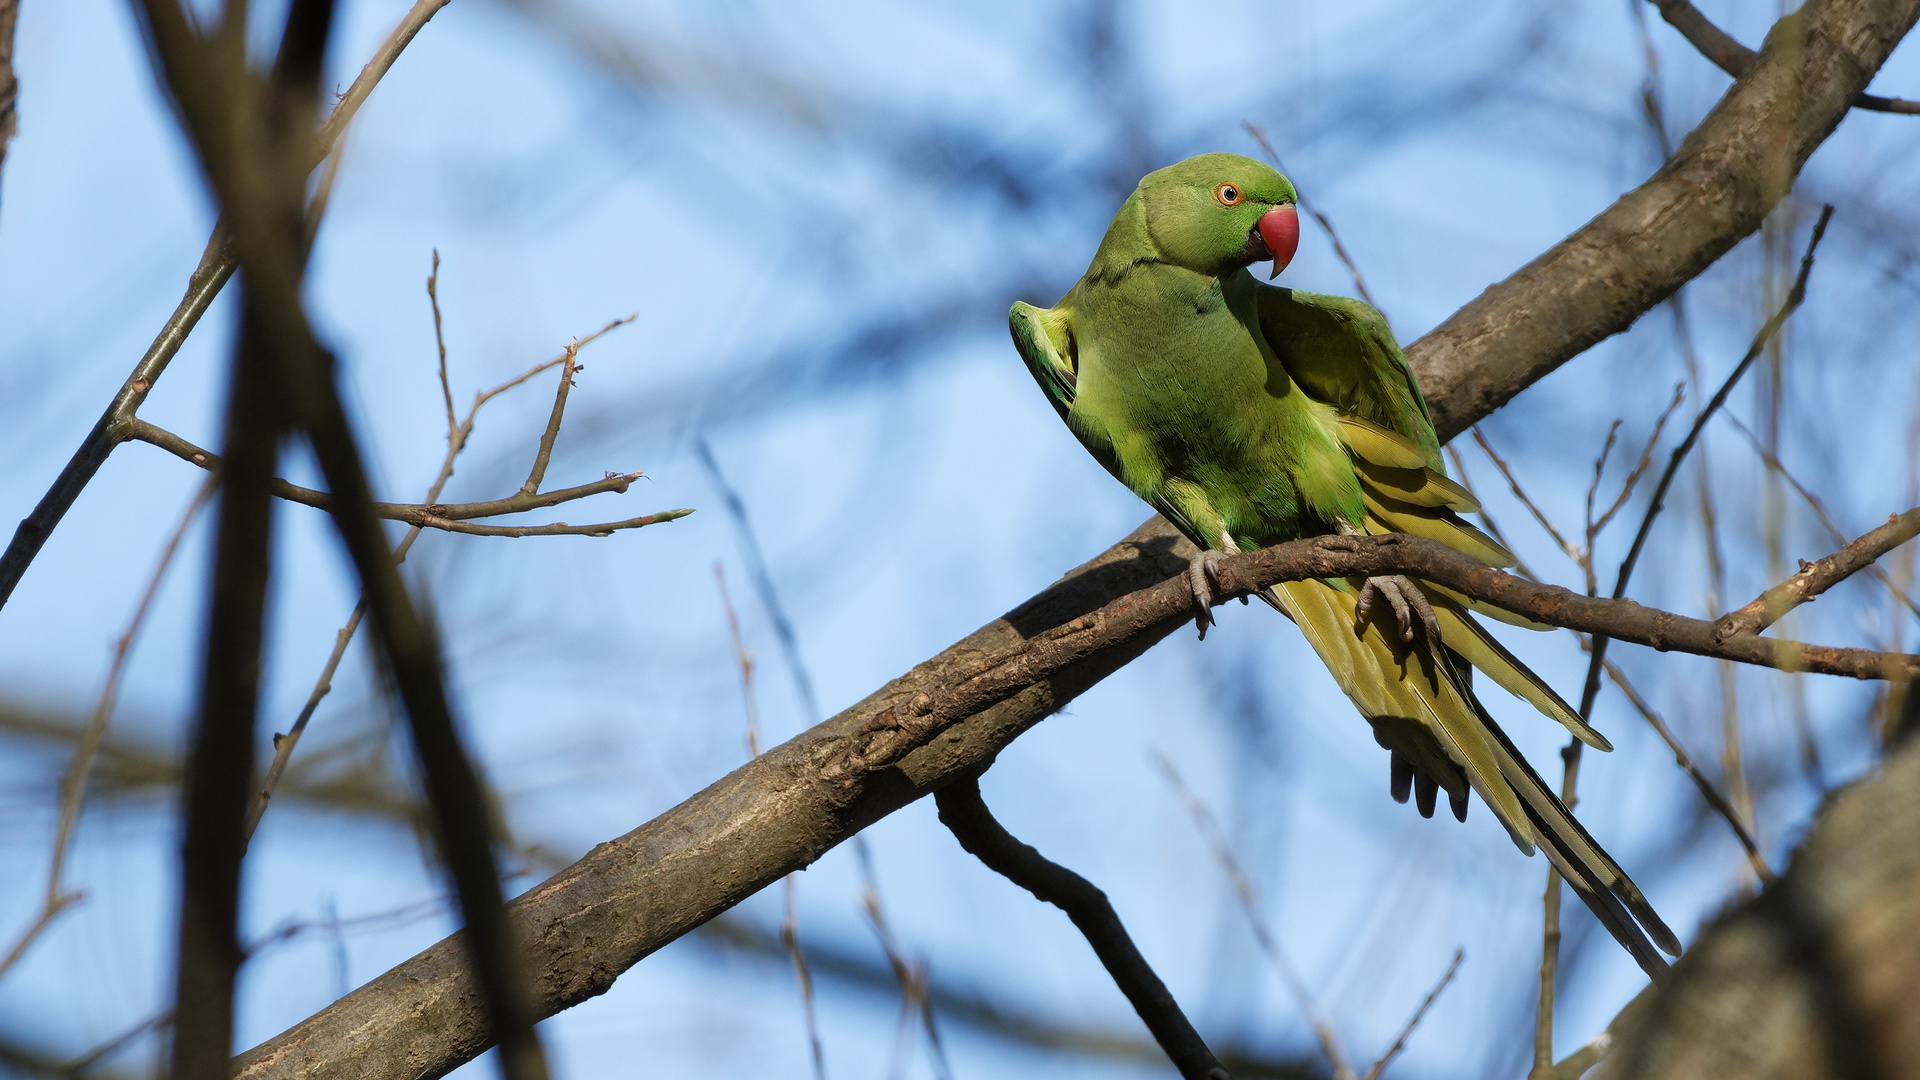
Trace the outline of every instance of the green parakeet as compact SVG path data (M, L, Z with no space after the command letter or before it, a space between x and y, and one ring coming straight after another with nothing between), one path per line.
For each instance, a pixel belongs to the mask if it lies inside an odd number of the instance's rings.
M1210 565L1227 554L1314 535L1404 532L1436 539L1495 566L1513 566L1513 555L1457 515L1479 509L1467 492L1447 478L1427 405L1382 315L1361 301L1268 286L1249 275L1250 264L1272 259L1275 275L1294 253L1299 234L1295 189L1279 172L1247 157L1215 152L1146 175L1118 211L1082 279L1050 310L1015 302L1010 317L1011 336L1035 379L1075 435L1101 464L1203 550L1190 569L1202 637L1211 619ZM1470 791L1477 791L1524 853L1540 847L1606 927L1651 975L1666 968L1647 936L1677 956L1679 943L1617 863L1593 840L1493 721L1470 687L1474 668L1602 751L1611 745L1474 621L1470 607L1502 621L1533 625L1425 582L1388 578L1288 582L1261 597L1294 621L1391 754L1391 794L1431 817L1438 788L1447 791L1454 815L1464 821Z

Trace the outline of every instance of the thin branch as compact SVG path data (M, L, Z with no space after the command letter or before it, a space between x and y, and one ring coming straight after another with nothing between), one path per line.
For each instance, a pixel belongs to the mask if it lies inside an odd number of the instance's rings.
M939 817L965 849L990 868L1045 902L1060 908L1082 933L1111 977L1185 1080L1231 1080L1228 1073L1192 1026L1169 991L1138 950L1104 893L1081 876L1052 862L1007 832L993 817L981 797L977 777L957 779L936 793Z
M1585 556L1581 549L1567 540L1551 522L1540 508L1531 500L1505 460L1492 447L1477 425L1471 429L1471 436L1506 479L1513 494L1529 511L1537 522L1574 562L1584 569L1586 565Z
M1430 1008L1451 982L1464 960L1464 950L1457 948L1451 962L1440 979L1409 1018L1394 1041L1364 1076L1361 1080L1378 1080L1385 1068L1403 1049L1407 1040Z
M1660 10L1663 19L1671 25L1705 57L1726 73L1737 78L1749 71L1758 60L1758 54L1718 28L1687 0L1648 0ZM1862 91L1853 96L1852 107L1868 111L1909 115L1920 114L1920 102L1879 96Z
M123 424L134 416L179 349L237 268L223 224L217 224L178 305L83 442L30 515L20 523L0 560L0 608L4 604L56 526L111 453L130 437ZM332 111L315 144L320 158L328 153L367 97L424 25L452 0L417 0ZM320 192L321 203L308 211L306 226L308 236L318 226L327 185L323 182Z
M1638 483L1652 463L1653 455L1665 426L1684 399L1685 383L1676 383L1673 396L1668 406L1660 415L1644 446L1641 454L1614 501L1597 521L1589 521L1587 543L1590 552L1597 536L1627 502Z
M637 313L609 322L598 331L569 345L560 357L536 365L516 377L476 395L464 420L455 420L437 297L437 272L440 260L435 250L427 290L435 323L439 380L448 412L448 447L439 470L420 507L461 512L475 507L445 508L436 502L453 474L457 458L468 445L480 408L493 399L552 367L611 330L635 321ZM274 756L248 817L245 830L246 841L250 843L298 744L319 704L331 692L331 681L368 609L364 591L345 625L337 631L333 648L299 715L286 733L274 735ZM392 553L396 565L403 563L426 523L413 523ZM187 461L212 467L218 460L194 448ZM630 528L653 522L633 518L638 524L616 523ZM653 521L673 519L653 514ZM606 535L597 530L586 535ZM376 512L385 504L375 503Z
M1799 571L1740 608L1721 617L1714 625L1714 635L1719 640L1760 633L1794 608L1815 599L1833 586L1872 564L1882 555L1920 534L1920 507L1903 513L1891 515L1885 523L1855 540L1839 551L1813 562L1803 562Z
M609 492L625 494L632 482L643 477L641 471L610 475L583 485L536 494L520 492L506 498L466 504L404 504L377 502L372 504L374 516L419 527L472 535L514 537L553 535L609 536L612 532L682 518L694 510L683 508L610 523L575 526L562 522L531 526L478 526L467 523L472 519L504 516L546 508ZM183 460L212 472L221 468L221 457L143 419L135 418L126 423L132 438L170 452ZM276 497L330 513L335 509L333 495L273 478L270 491Z
M443 331L442 316L437 297L437 281L440 259L437 248L432 250L431 269L426 284L426 291L430 301L437 350L439 383L442 390L447 423L450 450L460 431L452 398L447 365L447 352ZM577 352L577 345L569 345L567 356ZM428 501L432 501L437 496L429 496Z
M1841 529L1821 499L1797 480L1776 455L1766 449L1752 431L1733 414L1727 413L1727 418L1746 439L1767 466L1796 490L1814 511L1823 526L1835 541L1844 545L1848 543L1848 537ZM1920 604L1905 590L1876 562L1866 568L1889 590L1893 597L1919 618Z
M1815 253L1833 213L1833 206L1826 205L1812 231L1794 283L1782 305L1757 333L1747 352L1696 418L1687 435L1674 450L1656 486L1637 533L1618 571L1612 595L1616 600L1624 596L1627 584L1679 468L1715 413L1719 411L1735 386L1779 329L1803 302ZM1594 639L1579 712L1582 717L1589 717L1600 686L1599 680L1608 642L1608 637L1601 631Z
M1658 712L1651 707L1621 669L1609 659L1605 664L1606 673L1622 691L1632 705L1666 743L1676 762L1690 777L1710 807L1726 821L1744 850L1750 864L1761 882L1771 883L1776 876L1762 854L1756 839L1734 806L1707 777L1691 757Z
M1186 783L1170 759L1156 751L1153 757L1189 812L1215 860L1227 877L1258 944L1275 965L1310 1026L1333 1071L1335 1080L1355 1080L1355 1073L1340 1045L1330 1020L1322 1010L1262 914L1254 886L1239 864L1226 837L1208 806Z
M1297 192L1298 205L1309 213L1327 234L1337 257L1347 268L1362 299L1377 310L1379 306L1370 293L1365 284L1359 268L1342 243L1329 218L1309 202L1304 192ZM1242 121L1242 127L1261 147L1277 170L1287 173L1276 151L1261 128L1248 121Z
M795 875L789 874L783 880L783 919L781 927L781 939L789 955L800 991L815 1080L827 1080L823 1046L816 1012L812 978L797 936L797 881Z
M914 1013L919 1013L928 1040L931 1062L936 1080L951 1080L952 1073L939 1033L929 992L929 975L925 961L912 965L906 960L889 925L881 898L870 845L864 835L855 837L855 848L862 874L862 896L863 908L879 942L901 994L902 1009L899 1035L896 1039L896 1050L888 1077L903 1077L908 1063L906 1037Z
M109 668L95 707L78 738L72 759L60 785L60 802L42 913L0 960L0 979L5 975L49 924L80 896L63 889L65 861L85 798L87 780L108 725L126 662L167 571L187 531L217 487L217 481L210 477L196 492L164 546L125 631L114 643Z
M548 424L539 441L536 457L527 479L519 490L522 496L531 497L537 494L543 481L563 419L565 407L578 368L577 355L581 344L577 340L569 343L564 351L562 369Z

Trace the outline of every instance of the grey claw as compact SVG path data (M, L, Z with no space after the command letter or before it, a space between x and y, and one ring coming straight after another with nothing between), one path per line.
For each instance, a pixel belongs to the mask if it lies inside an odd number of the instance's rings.
M1208 550L1200 553L1189 560L1187 575L1196 611L1196 623L1200 640L1204 640L1207 628L1215 622L1210 609L1216 602L1213 590L1218 584L1216 565L1227 557L1219 551Z
M1440 641L1440 632L1436 615L1424 594L1415 583L1401 575L1368 577L1362 588L1356 604L1356 613L1362 621L1367 617L1376 599L1385 598L1392 609L1404 643L1410 643L1414 640L1416 614L1433 641Z

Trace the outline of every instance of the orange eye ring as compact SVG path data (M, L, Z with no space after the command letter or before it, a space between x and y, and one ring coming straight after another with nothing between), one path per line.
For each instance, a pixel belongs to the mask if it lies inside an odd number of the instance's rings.
M1222 183L1216 188L1214 193L1216 198L1223 206L1230 207L1239 205L1244 199L1244 193L1234 183Z

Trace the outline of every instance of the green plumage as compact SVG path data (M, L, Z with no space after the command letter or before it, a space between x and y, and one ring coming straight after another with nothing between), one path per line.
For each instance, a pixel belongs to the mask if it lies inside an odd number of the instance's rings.
M1272 168L1238 155L1208 153L1149 174L1116 214L1085 275L1051 310L1015 303L1009 320L1013 338L1035 379L1076 436L1102 465L1203 549L1230 553L1315 535L1401 531L1430 536L1495 565L1511 565L1509 553L1456 515L1478 509L1471 496L1447 479L1426 403L1383 317L1361 301L1264 286L1245 267L1266 252L1256 228L1264 212L1296 201L1292 185ZM1391 614L1359 619L1356 604L1363 581L1291 582L1262 596L1295 621L1394 758L1394 797L1418 790L1421 812L1431 814L1436 787L1447 790L1456 815L1464 817L1468 790L1477 791L1525 852L1541 846L1602 920L1650 973L1664 967L1640 927L1672 953L1678 944L1636 888L1525 763L1473 694L1470 675L1477 668L1602 750L1610 747L1555 694L1487 634L1457 596L1420 582L1441 632L1403 641Z

